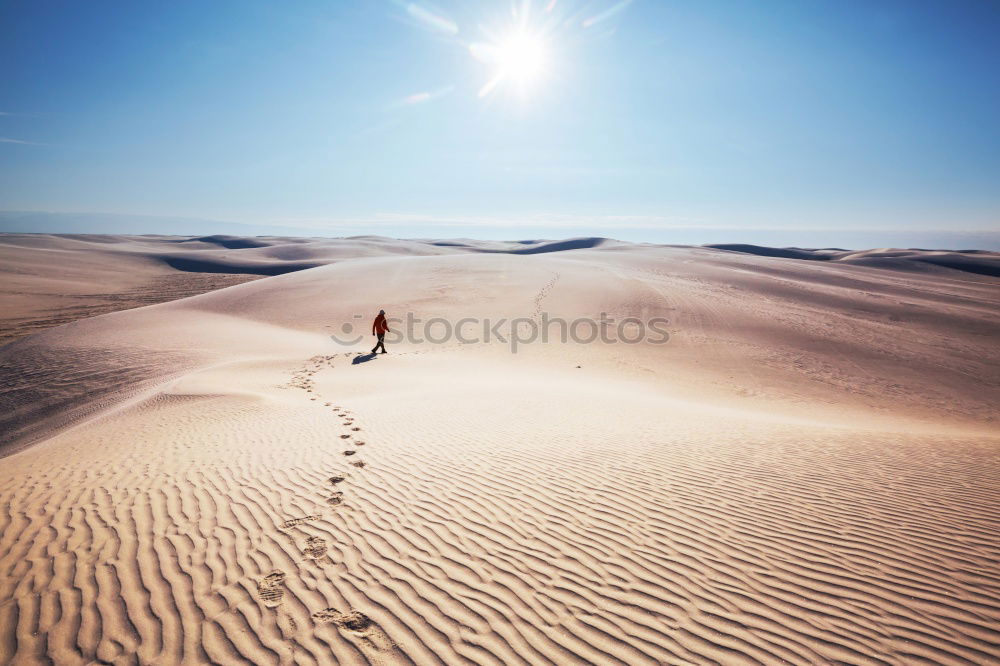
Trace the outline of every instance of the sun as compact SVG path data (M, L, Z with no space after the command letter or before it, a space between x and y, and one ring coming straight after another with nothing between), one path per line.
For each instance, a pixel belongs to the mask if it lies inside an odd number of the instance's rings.
M545 96L559 91L574 68L578 47L591 39L602 40L615 32L615 26L606 25L632 4L635 0L501 0L490 4L498 6L477 21L469 14L470 26L462 26L441 12L422 3L426 0L393 0L394 4L405 7L408 19L467 52L478 63L479 71L472 75L479 86L478 98L483 99L502 93L515 98L518 106L526 108L529 103L543 102ZM422 91L406 96L401 103L408 105L426 102L444 94ZM449 91L458 87L451 85L441 89ZM452 3L474 5L479 3Z
M523 86L532 82L543 72L546 62L546 50L543 40L526 32L518 31L499 44L497 50L497 64L499 68L499 72L504 78Z
M479 97L486 97L501 84L511 87L524 94L546 71L549 59L548 46L544 38L521 27L503 38L486 43L475 43L470 46L470 51L475 58L492 68L493 72L492 76L479 92Z

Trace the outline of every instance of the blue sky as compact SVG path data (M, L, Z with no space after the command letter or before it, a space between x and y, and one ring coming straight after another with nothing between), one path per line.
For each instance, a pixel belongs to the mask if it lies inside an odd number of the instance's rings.
M0 210L142 215L135 231L171 233L178 217L327 234L375 233L400 236L503 237L602 235L637 240L703 242L769 240L776 244L836 244L837 239L918 239L974 231L981 240L1000 230L1000 2L902 0L723 2L572 0L413 3L378 1L217 2L4 2L0 11ZM511 74L508 42L514 33L530 40L533 77ZM486 95L481 93L500 71L506 75ZM149 229L150 216L163 216L162 228Z

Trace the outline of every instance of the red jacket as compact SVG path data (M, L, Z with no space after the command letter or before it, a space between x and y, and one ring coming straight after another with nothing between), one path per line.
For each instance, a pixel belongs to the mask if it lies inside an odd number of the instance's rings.
M386 318L384 314L379 314L374 321L373 326L373 334L378 335L382 335L389 331Z

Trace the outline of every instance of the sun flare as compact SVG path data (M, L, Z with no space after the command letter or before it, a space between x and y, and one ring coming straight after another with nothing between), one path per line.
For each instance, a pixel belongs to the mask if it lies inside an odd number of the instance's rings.
M476 79L479 99L503 95L515 97L522 104L538 102L542 96L562 85L574 68L577 48L588 42L606 40L618 29L612 23L635 0L508 0L493 4L501 6L485 15L468 14L466 22L458 21L444 12L418 0L393 0L406 9L405 19L461 48L480 64L482 79ZM440 96L421 91L403 98L400 103L405 106L421 103ZM459 84L449 84L445 89L461 88Z
M479 97L485 97L502 83L523 93L546 72L549 58L548 45L543 37L523 29L517 29L505 38L487 43L475 43L469 46L474 57L492 68L493 72L492 76L479 92Z
M529 83L538 77L544 69L546 58L546 50L543 41L539 38L524 32L517 32L498 46L497 53L499 70L504 77L521 84Z

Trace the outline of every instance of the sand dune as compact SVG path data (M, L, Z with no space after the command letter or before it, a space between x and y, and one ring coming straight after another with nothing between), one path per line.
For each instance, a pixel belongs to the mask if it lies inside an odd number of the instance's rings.
M80 320L2 346L0 511L0 663L684 664L801 663L1000 663L1000 463L996 405L1000 403L999 282L989 274L904 258L875 267L844 257L819 261L720 249L630 245L601 239L525 242L198 238L124 241L52 239L50 252L81 241L117 247L122 262L161 266L161 253L254 265L324 264L169 302ZM525 342L512 354L509 342L390 343L391 355L369 357L370 335L347 347L330 339L364 333L379 306L396 316L506 319L664 317L671 337L667 344Z
M312 239L308 238L209 236L198 237L53 234L0 234L0 344L83 318L154 304L220 289L258 278L302 270L341 260L392 254L440 254L448 251L423 242L406 242L374 237L365 239Z
M940 251L916 249L897 249L889 248L860 251L845 250L838 248L819 249L783 248L775 248L741 244L715 244L707 247L768 257L778 257L808 260L835 261L875 267L914 270L927 265L1000 278L1000 257L997 253L979 250L949 251Z
M313 268L333 262L366 257L428 255L467 252L531 254L604 246L618 242L600 238L585 238L556 241L475 241L399 240L373 236L333 239L265 236L249 237L222 235L192 237L64 234L10 234L0 234L0 344L83 318L154 304L220 289L264 276L272 276Z
M255 279L259 276L246 271L223 273L213 270L211 274L177 270L150 255L158 247L170 247L173 240L136 237L93 236L57 236L37 234L1 234L0 239L0 344L79 319L189 296Z

